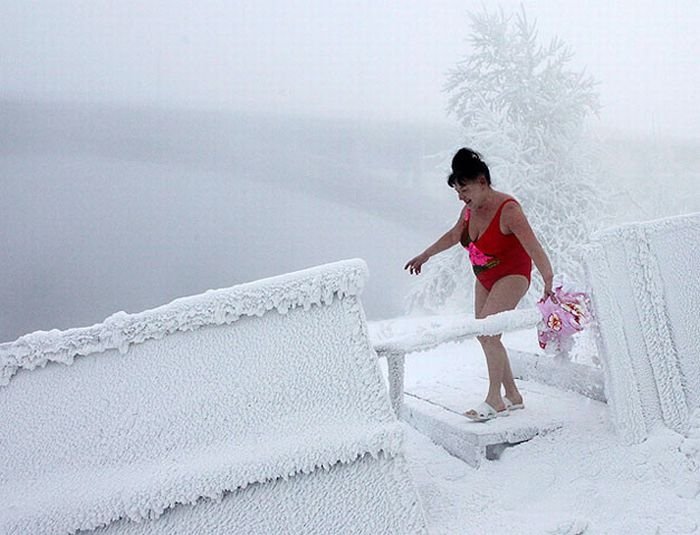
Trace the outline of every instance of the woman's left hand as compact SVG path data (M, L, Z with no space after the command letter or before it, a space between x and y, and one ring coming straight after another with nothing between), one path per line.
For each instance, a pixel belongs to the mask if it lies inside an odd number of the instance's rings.
M546 301L548 297L554 295L552 288L553 283L552 280L545 280L544 285L544 290L543 294L542 301Z

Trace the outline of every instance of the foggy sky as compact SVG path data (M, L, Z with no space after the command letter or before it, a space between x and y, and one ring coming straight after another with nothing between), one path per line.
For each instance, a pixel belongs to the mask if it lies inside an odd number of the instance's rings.
M445 122L444 73L467 53L468 11L481 8L477 1L427 0L328 2L324 0L280 1L107 1L42 1L4 2L0 10L0 90L4 96L26 96L55 99L120 101L177 106L311 114L326 117L356 117L362 113L369 119ZM700 119L696 88L698 75L700 4L693 0L671 2L630 0L626 2L564 0L523 2L529 15L537 21L543 39L557 34L575 49L575 67L585 68L598 79L604 108L599 125L630 131L696 136ZM501 2L507 10L519 9L520 2Z

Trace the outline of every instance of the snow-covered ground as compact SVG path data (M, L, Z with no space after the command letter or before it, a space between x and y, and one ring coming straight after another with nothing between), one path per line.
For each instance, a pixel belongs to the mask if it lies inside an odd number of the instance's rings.
M611 425L606 405L588 399L563 427L504 450L499 460L487 461L477 470L454 457L406 424L407 454L432 534L520 533L525 534L666 534L697 533L700 529L700 498L696 497L699 479L695 460L684 453L697 447L697 442L660 426L645 442L631 446L621 445ZM484 398L487 386L487 373L484 356L475 340L457 344L445 344L432 351L408 355L406 362L406 389L410 390L420 383L435 386L461 380L474 386L474 392L463 403L465 411ZM518 381L527 407L508 416L511 423L516 424L518 418L527 418L528 390L542 388L536 383ZM522 332L516 335L506 335L506 341L515 346L531 346L535 339L535 332ZM475 424L465 419L464 425L490 425L495 422Z

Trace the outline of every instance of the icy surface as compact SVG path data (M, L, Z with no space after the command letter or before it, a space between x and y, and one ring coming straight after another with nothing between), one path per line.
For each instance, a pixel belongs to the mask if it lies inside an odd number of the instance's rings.
M270 515L279 519L278 529L256 528L248 533L282 532L288 508L307 507L309 500L319 500L318 489L334 485L350 500L353 492L364 494L358 505L374 502L372 512L401 522L385 532L422 533L423 523L420 507L402 459L403 432L391 410L368 336L364 313L357 296L367 275L363 261L352 260L175 301L168 305L89 328L44 336L39 334L4 348L7 355L21 348L32 363L43 362L45 367L23 366L0 391L0 533L61 533L95 529L122 519L114 532L133 533L146 529L133 522L181 516L188 527L169 532L206 532L196 526L216 521L196 510L172 514L175 505L201 503L201 498L227 501L219 519L221 531L236 525L248 492L275 497L266 503ZM361 511L348 508L324 515L322 532L334 532L359 518ZM357 465L357 474L351 469L330 469L339 463ZM370 474L382 458L384 477ZM271 483L276 490L254 490ZM55 357L41 355L42 348Z
M366 535L402 533L424 533L421 523L408 524L402 516L409 512L415 519L416 493L407 474L407 464L404 458L388 458L382 452L376 460L369 454L350 464L339 463L327 469L327 477L316 473L302 474L287 480L276 480L264 485L255 485L243 491L237 491L214 500L206 499L168 511L155 522L134 523L128 520L122 520L89 533L108 535L128 533L132 535L172 535L177 534L228 535L233 533L288 534L315 534L348 533L350 528L353 535ZM395 493L387 493L384 488L387 481L392 481ZM345 519L345 525L337 525L337 518Z
M594 236L586 258L586 262L598 332L600 352L603 357L607 395L616 427L627 441L642 441L656 422L661 422L681 433L687 428L690 411L700 405L697 385L700 379L700 353L696 342L700 337L700 303L697 298L700 293L700 252L696 246L700 241L700 213L643 223L620 226Z

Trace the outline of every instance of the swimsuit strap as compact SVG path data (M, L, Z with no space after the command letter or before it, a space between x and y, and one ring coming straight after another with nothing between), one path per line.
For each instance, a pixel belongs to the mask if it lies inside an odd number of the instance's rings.
M497 209L497 210L487 226L484 230L475 241L479 241L490 229L494 222L497 222L500 234L503 235L500 231L500 215L505 204L511 201L518 203L516 199L512 198L508 198L501 203ZM467 233L468 231L468 224L470 211L468 208L465 216L465 220L467 223Z
M496 214L500 214L505 204L512 201L513 203L514 201L517 205L518 201L516 199L512 198L507 198L509 199L504 200L501 204L497 210Z
M504 206L509 202L514 202L518 204L517 200L513 198L508 198L501 203L496 212L492 220L487 228L482 235L486 233L487 230L489 230L490 226L495 224L497 226L498 230L501 235L505 236L500 229L500 216Z

